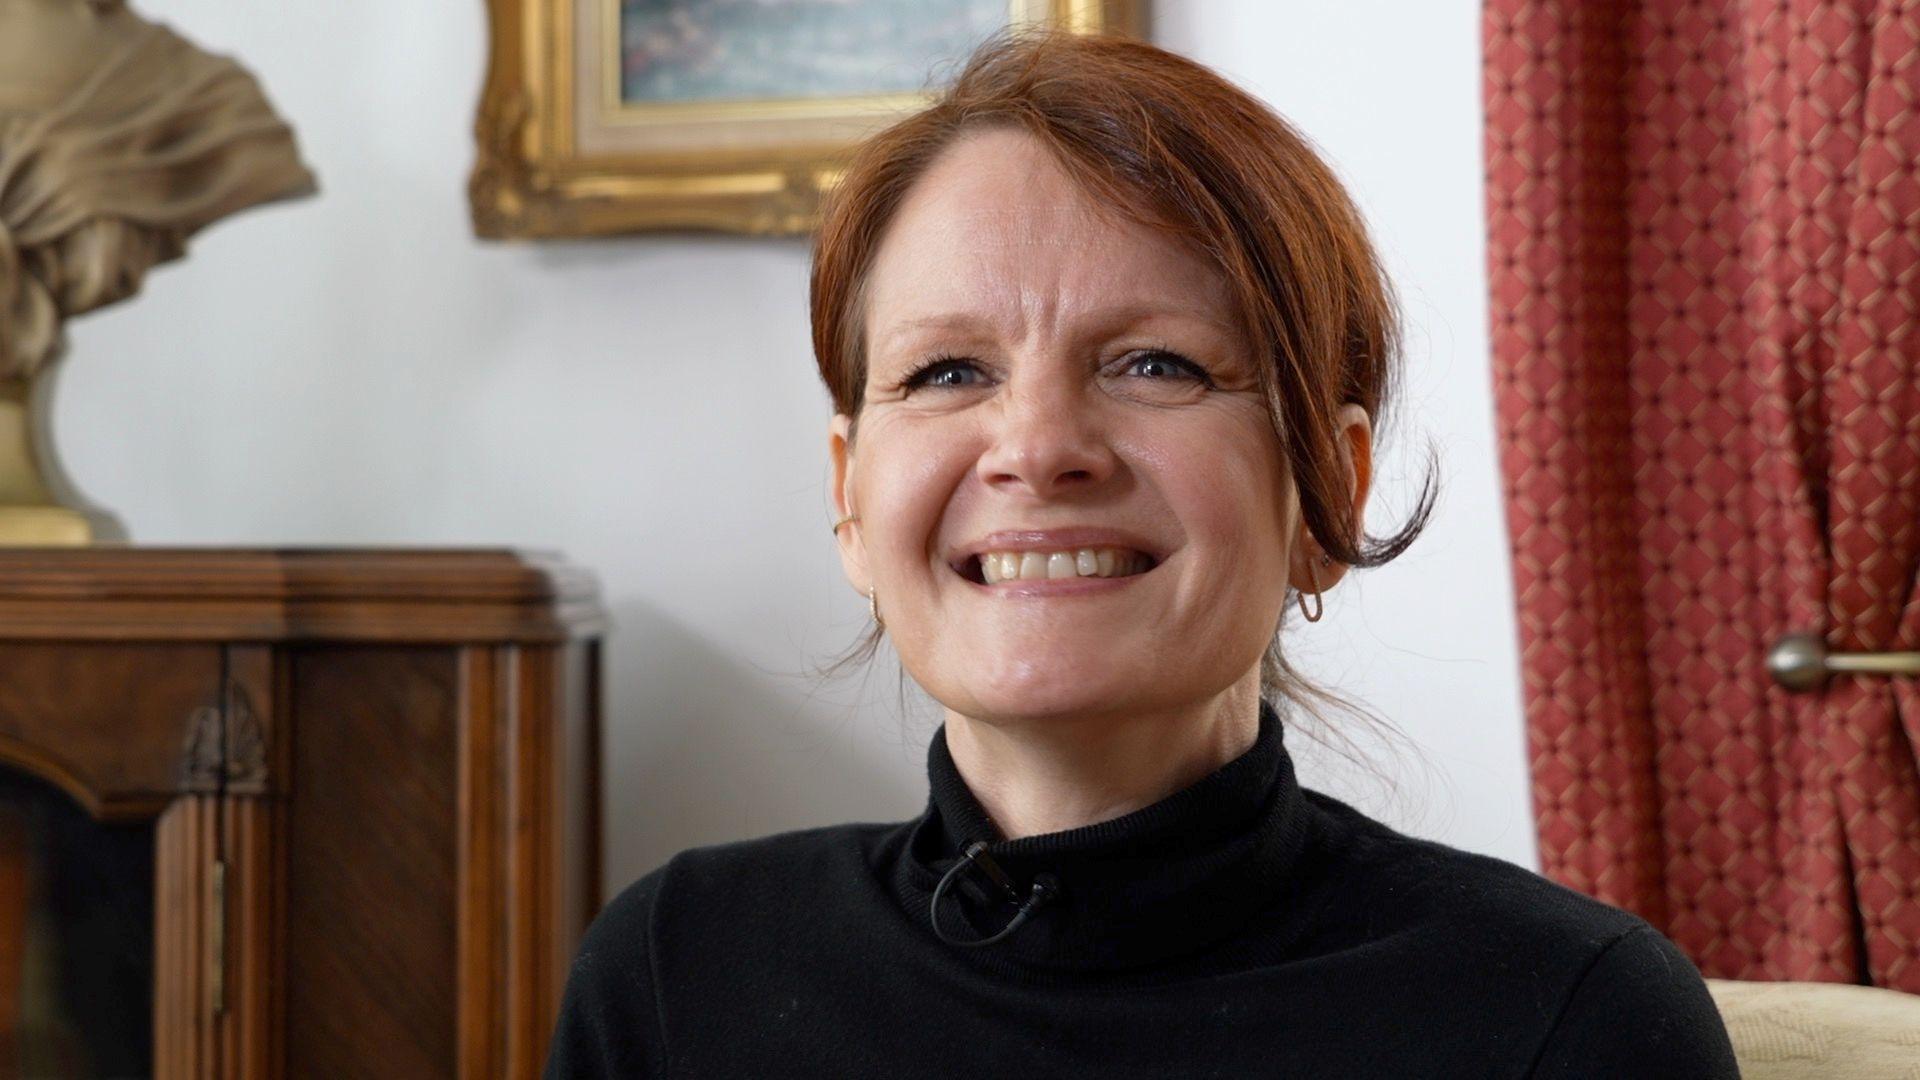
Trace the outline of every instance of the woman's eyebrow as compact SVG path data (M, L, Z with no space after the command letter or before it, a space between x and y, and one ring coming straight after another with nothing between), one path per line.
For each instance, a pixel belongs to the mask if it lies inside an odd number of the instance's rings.
M968 313L951 313L910 318L884 323L873 329L869 348L871 355L882 356L904 350L917 338L923 335L991 332L982 319Z
M920 330L971 330L986 324L990 321L970 312L954 312L921 316L897 321L886 325L887 337L896 336Z
M1221 331L1232 333L1238 329L1233 323L1201 307L1150 300L1100 309L1089 316L1100 331L1112 332L1157 319L1182 320L1201 322Z
M1196 321L1225 333L1237 333L1239 329L1234 323L1202 308L1145 300L1098 309L1076 317L1076 322L1085 321L1098 334L1118 333L1138 324L1158 319ZM888 323L876 337L882 347L893 343L894 339L922 331L962 332L984 330L991 332L993 321L973 312L960 311L925 315Z

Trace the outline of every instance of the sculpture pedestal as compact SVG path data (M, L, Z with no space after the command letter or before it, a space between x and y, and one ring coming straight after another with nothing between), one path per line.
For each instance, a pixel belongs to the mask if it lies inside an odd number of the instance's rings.
M57 463L47 432L47 407L55 365L50 364L33 380L0 379L0 547L35 546L77 546L124 541L127 537L124 525L109 511L89 504L79 497Z
M0 546L13 547L38 546L87 546L93 544L96 538L93 523L77 511L55 506L0 506Z

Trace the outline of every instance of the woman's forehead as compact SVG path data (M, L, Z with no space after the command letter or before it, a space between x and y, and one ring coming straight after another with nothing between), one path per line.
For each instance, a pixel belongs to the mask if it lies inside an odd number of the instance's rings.
M1167 234L1093 202L1030 135L996 132L969 137L943 153L908 193L877 250L868 285L868 315L876 343L894 327L968 315L1037 318L1097 318L1113 310L1152 307L1230 323L1233 305L1223 276L1196 253Z

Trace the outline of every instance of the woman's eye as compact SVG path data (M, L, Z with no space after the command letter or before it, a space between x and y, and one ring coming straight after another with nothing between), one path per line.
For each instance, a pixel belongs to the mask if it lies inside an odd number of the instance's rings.
M932 362L920 368L907 378L902 385L907 388L931 387L942 388L956 388L972 385L982 378L978 368L969 361L955 358L943 358Z
M1195 363L1185 358L1163 350L1149 350L1138 355L1128 362L1126 370L1131 374L1154 379L1179 378L1191 378L1204 382L1208 381L1206 373Z

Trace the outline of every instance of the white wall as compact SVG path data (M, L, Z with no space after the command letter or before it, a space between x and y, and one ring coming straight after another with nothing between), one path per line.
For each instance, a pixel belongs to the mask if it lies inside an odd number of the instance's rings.
M293 124L323 189L320 197L243 214L201 234L186 261L157 270L136 300L77 322L54 410L58 442L74 479L150 544L496 544L555 548L598 572L616 627L608 652L608 885L615 888L687 846L847 820L897 820L918 813L925 799L924 748L938 714L920 698L898 711L891 657L862 680L822 683L809 673L862 629L865 603L841 581L829 540L824 455L827 405L812 370L806 324L804 243L685 235L536 246L483 244L470 237L463 193L485 37L481 4L361 0L264 5L218 0L135 0L141 11L249 65ZM1294 739L1306 784L1340 794L1407 830L1533 866L1509 585L1493 457L1483 301L1476 4L1469 0L1415 4L1160 0L1155 39L1217 67L1278 106L1323 146L1358 192L1404 291L1411 330L1407 425L1388 435L1373 528L1396 525L1418 481L1416 454L1430 437L1442 450L1446 492L1429 533L1393 567L1349 577L1295 646L1308 668L1401 725L1416 745L1382 761L1402 785L1397 801Z

